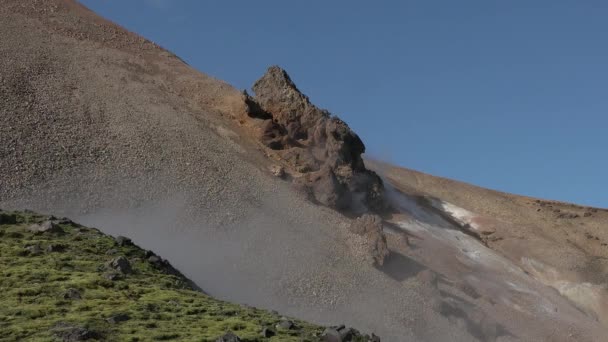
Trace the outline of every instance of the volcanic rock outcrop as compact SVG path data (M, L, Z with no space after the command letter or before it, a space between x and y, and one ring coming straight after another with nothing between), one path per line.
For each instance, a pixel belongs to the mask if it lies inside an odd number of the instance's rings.
M301 93L285 71L277 66L272 66L252 87L256 97L251 97L245 93L245 101L249 117L265 120L262 129L260 139L265 146L278 152L282 159L298 173L303 174L297 180L308 188L316 201L336 209L361 213L369 209L376 210L383 206L382 195L384 190L382 182L379 176L366 168L361 156L366 151L362 141L348 126L345 122L312 104L307 96Z

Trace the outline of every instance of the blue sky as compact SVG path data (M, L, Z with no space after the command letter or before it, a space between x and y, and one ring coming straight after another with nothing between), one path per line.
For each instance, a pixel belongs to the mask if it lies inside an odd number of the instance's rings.
M273 63L285 68L299 87L316 104L343 118L363 139L370 155L399 165L504 191L604 207L608 207L608 22L608 1L384 1L225 1L147 0L131 1L83 0L84 4L104 16L176 53L194 67L242 89L248 88Z

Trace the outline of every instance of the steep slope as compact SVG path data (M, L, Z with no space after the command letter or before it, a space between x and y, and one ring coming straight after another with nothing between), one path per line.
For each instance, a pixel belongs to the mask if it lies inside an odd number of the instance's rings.
M259 184L252 184L247 176L252 172L241 163L232 163L223 156L235 154L249 155L232 141L237 134L222 129L220 108L227 105L231 95L239 98L240 94L230 86L199 73L195 73L176 57L153 44L101 19L73 1L3 1L2 20L2 114L2 175L1 198L5 200L36 192L40 202L68 204L76 212L99 206L127 207L139 200L180 192L197 192L196 205L220 199L224 204L233 203L238 196L254 197ZM225 191L227 181L234 182L239 192ZM122 189L108 200L108 192Z
M239 115L245 115L246 106L240 91L192 69L170 53L144 39L100 18L73 1L31 1L3 1L0 7L0 65L1 90L0 121L0 207L17 209L29 208L71 217L115 235L128 235L139 244L162 254L207 292L219 298L276 310L318 323L364 323L360 328L367 332L383 333L389 341L415 335L401 327L402 307L418 307L415 292L398 301L380 291L374 296L365 295L372 283L400 288L388 278L376 278L383 273L371 267L366 253L360 253L365 242L348 231L349 220L333 211L310 203L306 193L297 192L288 182L274 177L267 169L272 164L250 130L239 127ZM458 331L444 321L441 329ZM395 312L385 319L386 309Z
M331 121L302 94L296 102L322 121L325 132L337 133L308 170L292 153L311 142L308 127L301 135L302 119L281 121L291 103L277 109L273 101L283 99L260 85L252 98L228 85L192 69L172 54L142 38L100 18L73 1L4 0L0 9L0 126L0 208L28 208L70 216L110 234L131 236L137 244L161 253L206 292L217 297L270 309L321 324L345 323L379 335L386 341L439 341L511 340L596 341L607 331L593 316L522 269L519 262L488 248L471 232L464 233L457 219L425 202L401 180L388 177L386 197L393 211L383 210L390 254L382 266L374 265L365 236L351 232L352 219L322 205L342 203L325 196L328 187L365 194L382 192L373 176L370 188L351 183L351 174L374 175L360 167L361 148L343 148L346 140L358 146L354 133L338 121ZM462 190L455 185L436 195L448 201ZM274 176L268 169L278 164L286 169L285 179ZM269 117L280 121L265 130ZM316 167L331 167L316 177ZM282 76L280 70L272 69L266 75ZM482 202L486 193L471 194ZM290 182L302 178L304 187ZM356 157L340 159L355 150ZM476 207L455 203L474 212ZM273 139L285 144L277 150ZM262 77L286 81L288 77Z

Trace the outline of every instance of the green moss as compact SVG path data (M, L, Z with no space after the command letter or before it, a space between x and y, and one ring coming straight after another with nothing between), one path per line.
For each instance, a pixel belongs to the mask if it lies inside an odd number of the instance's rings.
M261 337L263 327L273 326L280 321L280 317L270 312L219 301L193 289L188 280L181 276L170 274L147 261L145 251L135 245L118 246L112 237L104 235L97 230L73 224L60 225L65 234L33 233L26 229L30 224L43 221L45 217L33 213L3 212L8 217L15 215L14 223L0 225L0 340L53 341L56 325L63 323L95 330L104 340L129 341L171 340L188 341L213 341L228 331L232 331L245 341L268 340ZM272 341L313 341L322 333L322 327L295 320L297 329L288 331L278 330ZM103 276L108 272L106 262L123 255L130 260L134 273L121 276L115 280L108 280ZM118 314L128 315L129 320L111 324L107 319ZM68 289L78 290L81 299L71 299L65 294ZM38 245L42 252L32 252L25 247ZM111 255L105 254L109 249L116 249L118 253ZM51 244L53 252L46 250Z

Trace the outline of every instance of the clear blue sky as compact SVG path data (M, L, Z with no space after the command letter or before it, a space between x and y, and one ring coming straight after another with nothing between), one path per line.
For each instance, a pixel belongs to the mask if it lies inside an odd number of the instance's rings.
M203 1L155 0L121 1L83 0L84 4L104 16L176 53L194 67L242 89L248 88L272 63L284 67L299 87L318 105L343 118L361 137L367 146L368 154L403 166L508 192L608 207L608 1L428 1Z

